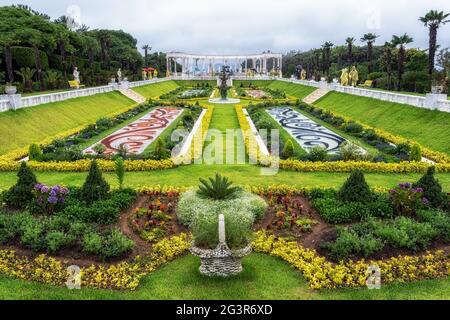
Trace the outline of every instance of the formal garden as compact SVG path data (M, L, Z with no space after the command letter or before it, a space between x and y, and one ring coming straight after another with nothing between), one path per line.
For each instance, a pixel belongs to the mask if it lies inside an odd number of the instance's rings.
M0 299L420 299L424 298L449 299L450 293L450 112L339 91L337 87L357 88L344 83L355 79L355 70L343 72L345 58L333 63L336 52L324 45L323 65L316 65L316 51L283 56L286 65L281 66L281 55L269 53L247 57L208 75L189 74L199 71L200 59L193 59L196 69L191 69L187 60L175 60L178 53L150 54L140 57L135 39L127 33L108 30L67 30L62 19L54 21L26 7L0 7L0 16L12 20L29 35L35 33L26 26L32 22L55 47L0 36L2 51L8 59L3 64L9 87L15 87L21 100L30 95L58 95L67 92L74 68L73 80L89 89L105 86L105 91L0 112ZM368 90L382 89L392 92L391 81L399 83L398 91L410 91L413 63L423 62L423 53L409 48L403 84L391 71L379 71L387 54L399 53L393 43L382 48L372 46L377 37L366 36L369 47L350 47L355 41L347 38L349 66L362 60L360 50L374 50L359 66L360 83L375 81ZM446 105L440 98L448 88L442 86L439 93L429 91L445 78L441 68L424 81L415 80L414 95L427 91L434 102ZM77 87L68 92L82 92L87 89ZM301 62L306 68L295 68Z

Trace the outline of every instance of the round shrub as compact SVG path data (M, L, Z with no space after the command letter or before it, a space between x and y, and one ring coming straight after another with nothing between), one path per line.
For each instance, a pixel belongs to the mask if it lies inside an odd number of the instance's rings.
M253 224L258 219L263 218L266 208L266 204L264 200L257 196L248 192L240 191L235 198L227 200L214 200L202 197L193 189L181 195L178 205L177 212L178 218L181 223L191 228L195 239L195 245L206 248L213 249L218 245L218 218L221 213L225 216L226 232L226 240L228 245L232 248L241 248L247 245Z

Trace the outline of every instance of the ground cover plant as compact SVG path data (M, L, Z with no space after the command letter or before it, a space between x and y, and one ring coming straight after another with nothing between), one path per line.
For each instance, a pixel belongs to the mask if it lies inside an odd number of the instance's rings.
M46 162L53 161L76 161L82 159L93 159L91 158L110 159L117 156L104 154L104 149L96 148L103 145L96 145L95 155L82 153L84 149L126 125L138 119L152 110L159 107L169 107L173 104L155 102L153 103L140 105L126 112L110 118L100 118L93 124L88 125L78 133L61 139L57 139L42 148L42 150L36 150L37 146L34 144L30 146L29 152L31 160ZM154 147L159 143L157 139L145 149L142 154L136 155L129 153L125 150L119 155L123 158L136 160L143 159L153 159L160 160L170 158L172 150L176 143L171 140L173 130L181 129L192 130L195 122L198 118L203 108L191 105L176 104L175 106L184 109L183 115L163 131L159 138L163 141L164 145L159 149Z
M122 258L134 248L134 242L113 226L119 218L121 212L127 208L133 203L136 196L135 191L128 189L110 191L109 186L102 176L94 160L85 183L82 188L67 188L59 185L49 186L39 183L24 162L19 173L18 184L3 194L5 204L0 213L0 242L4 244L15 245L38 253L43 252L54 254L62 252L69 252L71 258L76 256L104 260Z

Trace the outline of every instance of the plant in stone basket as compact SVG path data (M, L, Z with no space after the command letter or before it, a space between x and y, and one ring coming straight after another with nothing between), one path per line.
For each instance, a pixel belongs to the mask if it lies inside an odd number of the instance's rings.
M266 207L265 201L259 197L234 186L227 178L218 175L208 180L202 179L199 190L191 190L181 195L178 205L177 212L178 220L191 229L194 237L194 241L191 252L201 258L201 273L210 276L230 276L242 272L241 259L251 252L250 238L253 225L256 219L260 219L264 215ZM219 233L219 223L220 219L223 232ZM224 217L221 221L220 216Z

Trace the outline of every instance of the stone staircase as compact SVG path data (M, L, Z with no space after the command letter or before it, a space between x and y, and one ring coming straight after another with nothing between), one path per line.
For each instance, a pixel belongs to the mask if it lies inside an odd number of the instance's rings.
M147 99L141 95L131 89L119 89L120 93L138 103L142 103L146 102Z
M309 95L303 99L301 100L304 102L308 104L312 104L327 94L327 93L331 91L327 89L317 89Z

